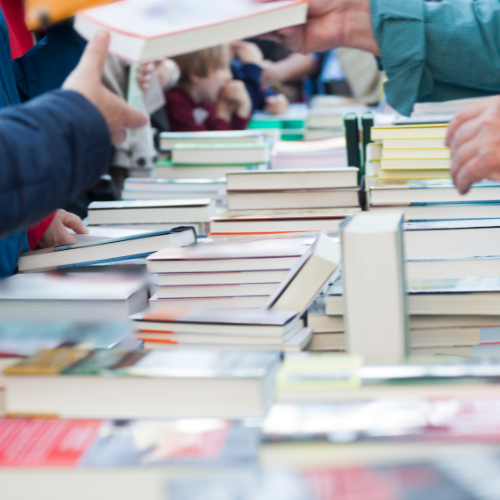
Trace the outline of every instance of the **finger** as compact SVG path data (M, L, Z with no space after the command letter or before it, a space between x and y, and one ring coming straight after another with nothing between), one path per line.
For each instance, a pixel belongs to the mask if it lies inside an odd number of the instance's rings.
M95 75L100 77L102 70L106 60L110 39L109 33L101 29L91 40L88 44L82 56L79 64L76 70L84 72L88 75Z
M85 226L82 221L77 215L67 212L64 215L63 222L64 226L68 228L73 230L77 234L88 234L89 230Z
M112 106L116 109L116 114L120 117L116 127L112 128L124 128L135 129L143 127L148 124L148 117L127 104L124 100L115 95L109 91L106 91L106 95L105 97L108 101L108 106Z
M481 125L481 117L477 117L479 118L469 120L469 121L463 123L454 133L454 135L450 145L452 152L460 147L460 145L465 143L471 140L476 136L479 129Z
M454 119L450 123L448 127L446 140L445 143L448 148L451 144L458 129L466 122L476 117L482 113L487 106L485 101L484 101L480 103L476 103L467 106L458 112Z
M478 156L474 156L471 160L469 160L466 164L462 165L453 177L453 180L455 185L461 194L466 194L469 190L471 185L476 182L480 181L483 177L482 173L480 170L479 160Z
M452 160L450 169L452 176L460 170L460 167L468 163L477 153L477 146L476 141L472 140L463 143L457 148L452 152Z
M120 128L111 132L111 140L114 145L117 145L123 142L127 137L127 132L125 128Z

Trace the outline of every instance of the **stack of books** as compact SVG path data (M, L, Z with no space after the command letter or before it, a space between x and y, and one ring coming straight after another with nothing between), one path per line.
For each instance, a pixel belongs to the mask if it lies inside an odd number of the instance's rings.
M311 244L310 238L282 240L267 240L236 244L197 245L177 250L167 248L152 255L147 259L148 270L156 277L158 287L150 302L152 308L164 308L175 309L183 307L208 309L215 308L259 308L263 306Z
M374 174L378 175L380 179L392 180L441 179L450 177L450 152L444 143L447 132L447 124L415 125L380 127L373 127L371 131L371 140L375 142L380 141L381 152L377 153L374 146L371 147L371 158L374 166L376 165ZM381 156L380 160L374 159Z
M408 286L408 305L410 317L410 346L412 355L430 356L436 354L445 354L469 356L494 356L500 354L500 317L498 313L500 302L500 280L492 278L467 278L459 280L430 280L410 282ZM333 322L340 327L344 313L343 292L342 282L340 277L328 290L325 302L325 314L334 317ZM337 333L330 333L331 342L337 341L336 346L342 345Z
M182 144L218 144L223 143L228 144L261 143L265 142L265 136L263 132L258 130L245 130L241 131L217 131L195 132L162 132L160 135L160 151L164 153L171 153L173 147Z
M199 198L190 200L175 199L171 200L132 200L101 202L94 202L90 204L89 209L88 222L89 226L111 226L126 229L135 229L166 230L181 227L193 227L197 234L206 234L206 226L216 211L216 204L214 199L206 198Z
M217 179L225 177L227 172L236 171L258 170L267 169L270 158L270 144L262 142L248 142L244 143L179 143L171 146L171 159L156 164L156 177L170 179Z
M442 220L465 219L491 219L500 218L500 183L486 180L474 184L466 195L460 195L454 186L451 179L425 180L385 180L381 179L370 182L369 201L370 210L393 208L404 211L405 220Z
M319 140L295 141L282 141L278 142L273 146L271 158L271 169L303 169L307 168L318 169L323 168L327 169L336 168L341 168L347 165L346 146L346 142L344 137Z
M213 235L301 232L308 231L336 231L344 218L360 209L358 181L358 169L345 167L337 169L270 170L263 172L241 173L228 173L228 201L230 212L220 213L212 218L211 229Z

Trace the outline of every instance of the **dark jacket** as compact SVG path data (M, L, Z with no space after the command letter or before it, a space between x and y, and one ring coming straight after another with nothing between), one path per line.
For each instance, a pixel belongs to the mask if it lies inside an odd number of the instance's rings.
M62 206L78 192L89 188L106 170L111 154L110 137L102 115L83 97L73 92L58 92L42 98L26 106L0 110L0 277L8 276L15 271L20 250L27 251L25 228L35 223L56 209ZM0 108L19 105L21 101L13 71L13 65L19 78L23 98L27 99L61 85L63 73L68 73L78 63L77 50L71 50L71 56L63 65L60 61L62 72L51 71L57 64L59 46L55 45L52 53L49 37L42 46L35 45L36 59L31 51L11 64L8 33L5 20L0 10ZM37 81L37 75L41 75L43 69L46 76ZM38 57L44 58L44 65Z

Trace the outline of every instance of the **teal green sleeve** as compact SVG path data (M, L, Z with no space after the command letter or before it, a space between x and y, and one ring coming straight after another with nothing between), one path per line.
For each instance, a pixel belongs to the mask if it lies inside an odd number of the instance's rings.
M416 102L432 102L500 94L500 0L447 0L435 1L413 0L371 0L372 25L381 53L380 63L389 80L385 85L385 91L389 104L400 113L408 116Z

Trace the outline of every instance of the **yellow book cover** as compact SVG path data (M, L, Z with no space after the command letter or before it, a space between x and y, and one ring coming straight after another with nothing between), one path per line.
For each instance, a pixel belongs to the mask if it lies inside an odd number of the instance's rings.
M435 179L443 179L450 178L450 170L448 169L422 170L423 169L415 170L408 169L402 170L387 170L379 169L379 179L406 180Z
M26 0L25 4L26 12L26 23L29 30L35 30L67 18L72 16L81 10L109 3L114 0Z
M69 349L62 348L40 352L28 358L13 366L8 367L2 372L6 375L58 375L61 371L87 356L91 352L87 350Z

